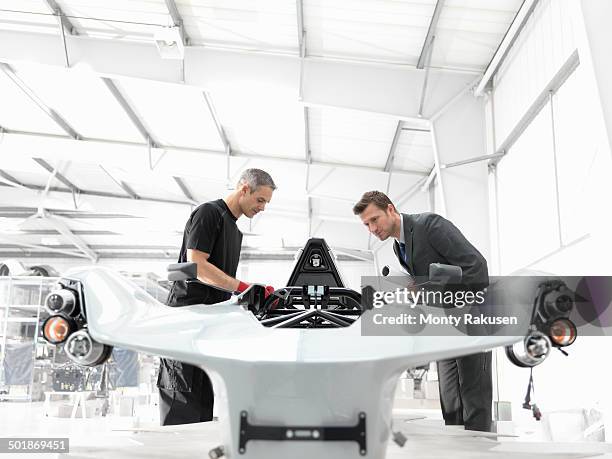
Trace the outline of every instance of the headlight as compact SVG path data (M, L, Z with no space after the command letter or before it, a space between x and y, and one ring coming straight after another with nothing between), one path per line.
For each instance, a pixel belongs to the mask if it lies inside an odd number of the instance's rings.
M571 311L575 304L574 295L565 285L559 285L555 289L550 291L544 296L542 305L544 314L544 319L552 319L560 317L567 317Z
M71 320L59 315L48 317L48 319L43 323L43 336L50 344L59 344L63 342L75 331L76 327L75 323Z
M555 320L551 323L548 334L554 346L565 347L574 343L577 335L577 329L575 324L571 320L564 318Z
M45 303L46 308L50 314L62 313L73 316L77 314L79 310L76 297L73 291L66 289L62 289L50 293L46 298Z
M533 367L543 362L549 354L552 346L551 341L546 335L538 331L533 331L520 342L505 348L506 354L512 363L520 367Z
M80 365L87 366L95 366L100 364L107 360L112 352L112 347L100 343L92 339L87 330L83 329L71 334L64 347L65 352L72 361Z

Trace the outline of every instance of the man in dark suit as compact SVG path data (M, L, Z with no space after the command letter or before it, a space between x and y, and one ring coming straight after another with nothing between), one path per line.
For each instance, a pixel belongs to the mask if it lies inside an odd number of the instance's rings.
M359 216L370 232L383 241L391 237L395 238L394 251L400 263L412 277L428 277L430 263L439 263L460 266L462 270L462 289L476 291L485 288L488 284L487 262L480 253L450 221L434 213L410 214L400 214L391 201L383 192L371 191L365 193L353 209L354 213ZM492 378L491 371L491 351L437 362L441 406L446 425L464 425L467 430L491 431Z

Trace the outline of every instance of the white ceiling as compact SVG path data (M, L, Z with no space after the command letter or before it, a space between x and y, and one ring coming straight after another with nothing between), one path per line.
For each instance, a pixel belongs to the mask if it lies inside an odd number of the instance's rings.
M209 89L137 78L122 78L77 66L69 69L30 60L25 50L21 59L0 68L0 186L0 256L41 255L52 249L74 252L76 238L101 256L121 253L175 259L185 221L194 204L226 195L245 167L259 167L270 171L279 187L268 210L253 221L239 220L244 233L267 235L245 237L246 246L301 246L309 235L326 238L331 245L367 251L372 243L350 209L364 191L378 189L388 192L404 211L427 211L428 199L420 189L434 165L431 138L425 123L403 121L391 115L301 102L300 92L253 75L252 85L241 85L241 77ZM245 61L260 54L299 57L297 5L302 4L306 58L414 68L422 51L437 1L343 0L328 2L321 0L175 0L190 46L218 49L240 49ZM437 25L430 67L475 76L485 69L522 2L518 0L445 0ZM174 23L166 0L56 0L75 34L102 43L152 43L156 30ZM58 51L64 52L58 20L45 0L4 0L0 5L0 30L53 35ZM63 219L74 236L61 235L49 219L29 217L44 210ZM220 68L205 68L210 75ZM180 70L189 77L189 66Z

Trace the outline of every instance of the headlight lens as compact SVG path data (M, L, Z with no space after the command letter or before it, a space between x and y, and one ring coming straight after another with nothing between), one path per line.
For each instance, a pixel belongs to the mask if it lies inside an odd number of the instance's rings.
M43 323L43 336L50 344L58 344L64 342L73 331L74 331L75 327L73 322L62 316L51 316Z
M574 343L577 335L577 329L575 324L570 319L562 318L552 322L549 329L549 336L553 344L560 347L565 347Z

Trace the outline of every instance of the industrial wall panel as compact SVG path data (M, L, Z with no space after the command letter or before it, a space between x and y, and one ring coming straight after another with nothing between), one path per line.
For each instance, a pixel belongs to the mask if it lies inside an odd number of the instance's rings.
M501 274L508 274L518 269L525 267L550 253L560 247L554 167L553 145L550 108L548 103L532 122L498 165L498 192L499 238L501 265Z
M572 22L570 0L541 0L535 8L527 23L509 52L494 79L496 147L501 145L534 101L576 48L575 41L574 26Z

